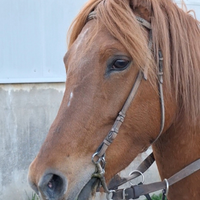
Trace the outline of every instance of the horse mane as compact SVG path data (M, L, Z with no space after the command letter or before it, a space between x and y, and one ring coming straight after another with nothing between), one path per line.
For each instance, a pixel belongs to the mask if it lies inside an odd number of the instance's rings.
M200 116L200 33L200 23L186 12L181 9L171 0L127 0L123 1L119 0L90 0L85 6L74 21L70 29L69 38L69 48L76 39L84 26L86 24L89 13L95 9L97 22L93 30L97 32L99 25L103 23L109 31L128 51L132 57L135 64L137 66L143 71L146 66L149 70L150 78L157 76L157 70L158 52L160 48L163 54L164 62L165 93L167 91L176 97L176 100L179 106L179 114L183 115L181 117L191 124L196 124ZM148 38L145 33L144 28L140 26L136 19L134 14L138 8L144 8L149 15L149 20L151 21L153 42L153 51L148 50Z

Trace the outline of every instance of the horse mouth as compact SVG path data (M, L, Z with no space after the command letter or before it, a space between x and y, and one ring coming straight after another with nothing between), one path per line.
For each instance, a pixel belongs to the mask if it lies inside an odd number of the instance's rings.
M96 192L100 186L100 180L97 178L91 178L83 188L76 199L77 200L90 200L94 198L92 197L95 197Z

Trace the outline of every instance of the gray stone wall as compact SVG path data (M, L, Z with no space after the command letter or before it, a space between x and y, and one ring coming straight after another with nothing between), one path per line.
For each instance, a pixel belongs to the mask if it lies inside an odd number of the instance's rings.
M51 124L55 117L62 99L65 86L64 83L59 83L55 84L20 84L0 85L0 200L29 200L32 192L27 183L27 177L28 167L36 155L49 129ZM128 175L146 156L147 153L140 155L132 165L121 174ZM147 174L147 178L146 182L150 182L159 180L155 165ZM104 199L104 197L98 195L98 199Z

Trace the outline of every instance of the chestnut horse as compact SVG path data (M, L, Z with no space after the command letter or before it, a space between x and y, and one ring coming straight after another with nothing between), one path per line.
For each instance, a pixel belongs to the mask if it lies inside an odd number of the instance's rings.
M41 195L42 199L59 200L89 199L95 195L97 187L101 187L98 178L92 178L96 169L94 164L98 158L91 159L99 146L107 135L124 104L139 74L143 76L127 110L125 119L114 141L106 150L105 179L106 185L119 172L130 164L139 153L144 152L152 143L154 156L157 164L161 179L167 179L180 170L194 161L200 158L200 26L199 22L179 8L170 0L90 0L75 19L70 33L69 49L64 58L65 65L67 73L66 88L62 102L56 118L52 125L39 153L30 166L29 173L29 182L33 189ZM200 170L179 182L169 187L168 200L200 200ZM159 50L163 54L163 84L158 77L158 65L162 57L159 57ZM161 83L163 88L164 114L161 105L161 91L158 87ZM143 19L144 25L139 19ZM162 131L160 125L164 126Z

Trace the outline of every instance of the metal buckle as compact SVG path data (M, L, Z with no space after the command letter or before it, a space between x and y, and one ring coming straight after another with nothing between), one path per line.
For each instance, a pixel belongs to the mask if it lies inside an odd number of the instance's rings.
M112 196L115 191L116 190L109 190L109 191L106 195L106 199L108 200L112 200Z
M128 196L128 194L126 194L126 188L124 188L122 193L122 197L123 199L121 200L126 200L126 196Z
M101 184L105 192L106 193L110 194L110 192L107 186L105 179L105 169L104 171L105 165L105 155L104 155L101 157L98 156L98 152L94 153L92 157L92 161L96 168L95 174L94 172L92 176L92 177L99 178L101 182ZM96 161L95 158L95 157L97 157Z

